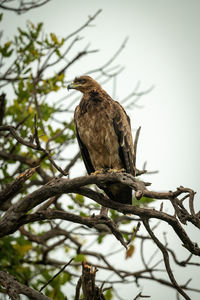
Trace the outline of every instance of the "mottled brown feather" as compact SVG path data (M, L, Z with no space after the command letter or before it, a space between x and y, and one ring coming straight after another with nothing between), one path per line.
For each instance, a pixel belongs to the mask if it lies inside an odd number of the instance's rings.
M80 103L76 108L74 117L75 121L77 137L84 162L87 170L89 174L97 170L104 169L120 169L124 168L126 172L135 175L134 158L134 149L131 131L130 120L122 106L108 95L95 80L88 76L82 76L74 80L74 88L82 92L83 96ZM105 187L102 187L109 197L113 200L124 203L132 204L132 194L130 188L121 184L113 184Z

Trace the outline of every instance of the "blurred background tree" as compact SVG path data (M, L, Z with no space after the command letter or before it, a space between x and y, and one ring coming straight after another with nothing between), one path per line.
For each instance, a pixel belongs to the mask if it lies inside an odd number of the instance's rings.
M71 185L75 182L69 180L73 174L80 176L80 154L76 144L73 120L73 111L80 98L75 92L68 94L66 90L67 82L73 78L68 78L68 70L85 57L97 51L86 44L85 48L77 49L80 38L79 34L92 24L101 11L101 9L87 19L83 25L62 38L53 32L46 34L43 23L35 24L29 21L26 28L18 28L17 34L6 42L1 32L0 59L0 133L1 181L0 204L1 213L0 234L0 270L1 296L5 298L18 299L20 293L31 299L89 299L88 292L89 279L93 282L92 293L97 293L94 299L125 299L118 286L132 283L134 287L131 297L135 299L151 297L140 292L140 279L152 280L170 287L182 294L185 299L190 299L184 291L200 292L198 289L190 287L187 282L179 286L174 279L166 257L170 252L175 263L181 267L191 264L198 266L197 262L191 262L192 254L199 255L198 247L192 247L192 241L182 233L178 221L184 224L191 214L195 215L195 226L199 226L198 215L193 211L192 204L193 190L178 190L171 194L145 194L141 196L140 202L134 197L135 215L123 214L128 212L118 205L113 207L107 198L89 182L90 190L82 188L85 184L85 175L76 187L73 186L66 191L54 190L54 184L63 183L62 178L68 178ZM191 254L182 262L171 249L167 249L167 240L164 246L167 250L163 250L147 223L150 216L169 222L168 214L162 215L162 206L155 216L151 208L156 198L173 200L178 222L171 225ZM126 44L126 39L116 52L100 67L87 72L103 84L111 80L115 89L115 80L122 70L115 62ZM19 6L13 1L0 1L0 8L13 11L20 14L43 5L49 1L20 1ZM150 92L151 88L138 93L137 86L120 102L131 108L145 94ZM130 269L128 262L136 256L135 241L140 244L139 258L142 264L139 269ZM186 194L190 201L190 213L184 211L182 204L185 199L177 199L178 195ZM106 200L110 209L108 215L102 216L100 203ZM155 252L148 253L149 243L156 243ZM142 221L149 234L139 228ZM163 254L164 261L157 252L158 247ZM160 225L156 223L153 230L157 230ZM45 194L50 186L50 196ZM34 196L34 191L38 192L38 198ZM144 167L140 174L147 172ZM5 16L1 12L0 21ZM185 220L180 214L185 214Z

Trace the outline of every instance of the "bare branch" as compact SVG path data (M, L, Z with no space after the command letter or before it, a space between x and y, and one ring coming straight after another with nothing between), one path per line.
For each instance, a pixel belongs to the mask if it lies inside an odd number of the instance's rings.
M30 1L20 1L19 6L20 7L15 7L7 5L11 2L13 2L13 0L9 1L10 0L4 0L4 1L0 3L0 8L11 11L16 12L18 14L22 14L32 9L40 7L44 5L50 1L52 0L48 0Z
M152 296L142 295L142 294L140 291L137 296L136 294L136 297L132 300L136 300L142 298L149 298Z
M165 264L166 270L170 279L172 283L180 294L181 294L185 299L190 300L192 299L185 293L181 287L176 281L170 266L169 257L169 255L165 247L155 235L151 229L149 225L149 223L147 219L143 219L143 223L145 227L149 234L156 244L161 251L162 252Z
M96 268L91 266L86 263L83 263L82 266L82 274L81 278L83 293L85 299L90 300L96 299L97 300L105 300L105 298L100 288L98 288L95 284L95 277L97 270Z
M3 288L4 287L5 288L8 294L12 300L19 300L19 294L25 295L26 296L30 299L37 300L51 300L50 298L35 290L30 288L29 287L18 282L14 277L3 271L0 271L0 282Z
M28 169L22 173L10 184L2 191L0 191L0 207L6 203L4 202L11 200L20 190L23 186L24 182L30 178L35 172L36 168L30 168L32 169Z
M0 127L2 125L5 111L5 97L6 97L5 93L2 93L0 96Z
M139 127L136 132L134 143L134 165L136 168L136 160L137 146L140 132L141 128L142 127Z
M69 259L71 260L63 266L60 271L53 276L47 283L40 288L40 292L48 285L61 273L63 272L68 265L70 265L74 258L71 258L73 259Z
M35 131L36 145L31 142L24 139L19 136L17 132L13 126L6 125L4 126L0 126L0 131L10 131L10 132L13 136L19 143L35 150L42 151L48 158L54 167L61 173L65 176L68 175L68 174L59 167L55 162L48 151L46 149L42 148L39 142L39 139L37 135L37 131Z

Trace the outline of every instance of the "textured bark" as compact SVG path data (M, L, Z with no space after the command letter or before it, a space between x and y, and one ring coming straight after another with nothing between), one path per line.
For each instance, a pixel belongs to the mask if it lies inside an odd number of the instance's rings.
M95 277L97 270L97 269L92 266L88 265L87 263L83 263L82 266L82 274L81 278L83 294L84 295L84 299L91 300L105 300L105 298L100 288L95 285Z
M20 299L19 295L21 294L26 295L29 299L36 300L51 300L50 298L35 290L28 287L27 286L20 283L12 276L5 272L1 271L0 272L0 282L3 288L5 288L7 293L12 300L20 300Z

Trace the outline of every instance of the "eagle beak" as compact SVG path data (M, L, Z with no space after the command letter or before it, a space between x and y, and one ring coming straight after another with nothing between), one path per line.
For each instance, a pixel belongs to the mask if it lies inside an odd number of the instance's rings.
M67 85L67 89L69 90L70 89L74 89L75 87L74 82L71 82L71 83Z

